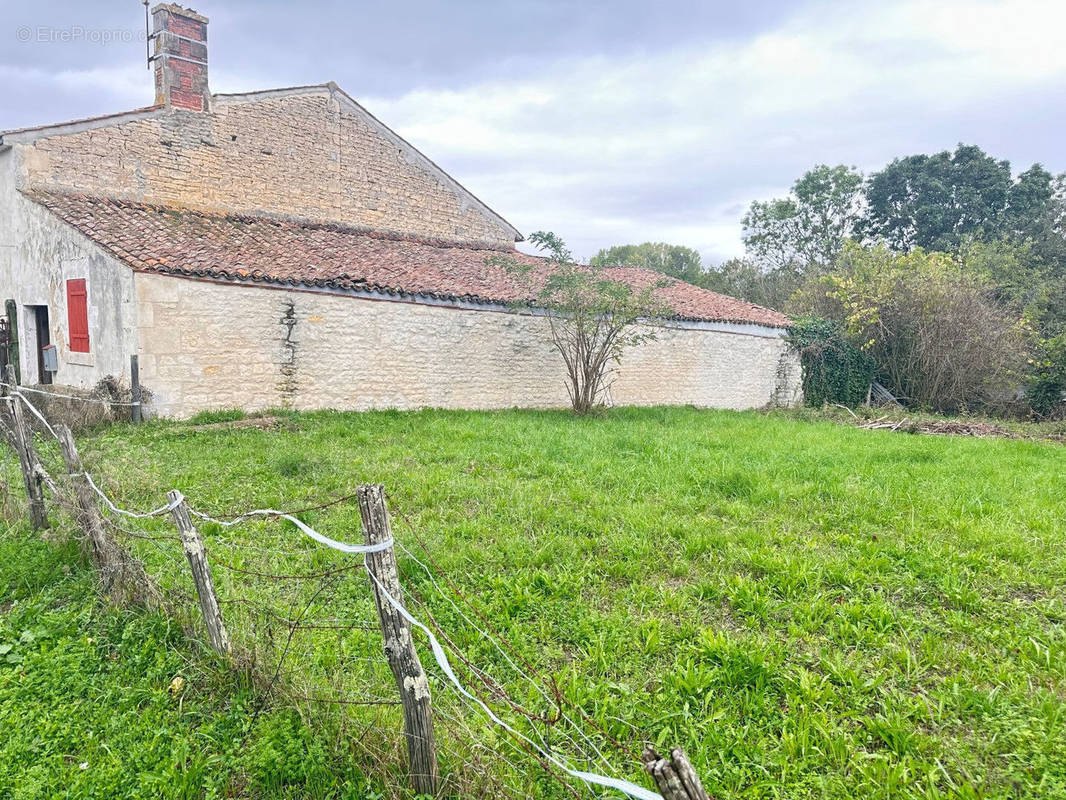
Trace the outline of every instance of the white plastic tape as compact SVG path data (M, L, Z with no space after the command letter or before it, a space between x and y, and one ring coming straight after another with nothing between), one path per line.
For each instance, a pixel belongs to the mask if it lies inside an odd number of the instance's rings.
M572 769L553 755L540 747L532 740L503 721L483 702L465 689L456 676L444 650L435 636L427 627L410 615L404 606L391 596L367 565L367 573L390 604L411 624L417 627L427 635L435 659L440 669L461 694L478 705L488 716L495 723L527 743L540 753L542 757L570 775L587 783L617 790L637 800L663 800L662 795L625 780Z
M293 516L282 512L270 509L259 509L247 512L229 521L220 521L198 511L190 509L191 513L201 519L218 524L224 527L231 527L252 516L265 516L278 517L289 520L302 532L310 538L333 549L346 553L357 554L366 554L379 552L389 549L394 545L391 539L372 545L356 545L332 539L323 535Z

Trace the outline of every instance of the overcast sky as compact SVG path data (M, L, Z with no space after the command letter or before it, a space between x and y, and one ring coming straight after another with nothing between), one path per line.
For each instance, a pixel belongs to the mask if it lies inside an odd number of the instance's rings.
M1019 171L1038 161L1054 172L1066 171L1066 2L1059 0L921 0L894 2L729 2L490 0L316 2L312 0L201 0L195 7L209 18L210 85L216 93L335 81L526 234L543 228L561 233L578 256L588 257L601 246L654 239L695 247L710 264L743 252L740 219L751 200L783 195L796 178L815 163L848 164L869 172L897 156L946 149L960 142L978 144ZM143 8L137 0L4 0L0 56L0 130L145 106L153 102L152 80L144 61Z

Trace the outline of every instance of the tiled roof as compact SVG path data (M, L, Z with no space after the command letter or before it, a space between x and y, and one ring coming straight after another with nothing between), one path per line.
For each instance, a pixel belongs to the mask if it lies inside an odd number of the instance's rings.
M486 264L488 256L507 253L538 270L546 269L546 261L511 250L497 250L465 244L388 235L343 226L261 216L221 215L104 198L59 194L33 194L34 199L135 270L242 282L371 291L477 303L511 303L532 301L527 285L502 267ZM723 321L783 327L790 323L783 314L637 268L609 268L609 275L638 289L662 281L655 294L679 319L698 321Z

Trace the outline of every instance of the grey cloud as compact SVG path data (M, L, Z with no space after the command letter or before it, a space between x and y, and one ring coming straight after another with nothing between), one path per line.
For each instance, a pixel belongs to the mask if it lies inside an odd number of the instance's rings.
M976 143L1020 169L1038 160L1054 171L1066 170L1066 153L1060 143L1066 96L1066 68L1049 56L1024 65L1026 54L1046 45L1062 18L1028 28L1034 47L1010 31L966 30L967 14L939 22L916 0L922 24L907 20L908 1L870 5L834 0L750 3L521 0L515 2L269 2L201 0L199 9L210 17L212 87L220 92L335 80L523 231L553 227L583 256L607 244L647 238L668 239L699 248L713 262L740 252L740 219L751 200L784 192L796 177L815 163L845 163L872 170L896 156L945 149L960 141ZM151 77L145 68L139 3L52 1L7 8L0 29L0 129L120 110L152 102ZM129 41L18 41L19 29L70 30L129 31ZM1002 0L981 5L985 11L1011 3L1030 9L1042 0ZM1008 47L1008 52L983 52L972 40ZM884 21L867 21L875 8Z

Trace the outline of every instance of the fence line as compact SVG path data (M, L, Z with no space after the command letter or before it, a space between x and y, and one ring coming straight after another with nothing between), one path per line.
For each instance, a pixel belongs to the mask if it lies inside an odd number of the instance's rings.
M0 381L0 388L22 392L27 392L39 395L73 400L81 402L100 404L110 406L131 407L137 405L137 403L114 400L109 400L105 398L87 397L62 393L19 385L16 383L8 381Z
M435 589L470 626L476 630L481 637L490 642L510 666L530 684L550 704L555 705L561 718L571 725L581 735L596 754L597 758L610 768L609 763L592 738L585 734L577 724L566 713L562 707L563 703L561 693L554 687L555 697L550 696L541 683L514 663L507 651L496 638L490 636L468 617L449 595L443 591L430 569L403 545L398 542L398 547L425 571ZM620 744L616 743L619 749L623 749Z
M141 566L113 540L116 529L132 539L147 541L173 565L175 560L162 542L182 540L205 623L215 650L228 657L233 651L221 609L248 608L252 615L251 663L258 664L260 653L277 655L269 686L277 684L287 660L300 656L305 662L334 661L335 685L347 685L350 670L339 669L358 662L373 666L392 665L401 700L378 697L320 696L312 689L288 693L292 698L332 706L403 707L406 720L412 780L417 791L437 792L435 748L438 742L431 731L433 714L453 721L450 735L461 725L439 705L430 712L428 683L412 646L405 662L395 644L417 629L425 636L442 682L456 698L509 736L516 749L533 758L567 790L579 797L563 776L592 789L609 789L638 800L669 800L707 797L691 793L700 785L684 754L675 749L668 760L648 749L643 764L664 794L659 794L627 780L578 767L546 738L537 725L544 725L584 762L613 770L602 748L563 708L566 703L621 751L626 750L552 683L550 693L537 670L504 639L437 566L409 520L400 513L430 560L433 570L391 535L382 487L364 486L351 494L293 512L257 508L218 519L189 505L180 490L171 491L166 504L144 513L123 508L106 494L76 458L67 461L66 478L89 491L80 504L67 502L38 459L31 435L25 437L33 471L43 474L57 504L93 528L85 499L94 496L113 514L141 525L174 515L180 537L127 529L103 517L92 535L103 542L108 537L120 552L119 563L136 562L140 572L117 571L122 581L139 580L155 585ZM252 569L214 556L212 563L237 577L264 579L274 591L281 585L316 586L308 597L294 596L287 615L245 597L218 599L207 556L218 546L279 556L277 548L262 548L231 540L218 540L206 545L190 520L194 517L227 530L258 520L284 519L293 524L301 534L334 551L363 557L362 563L301 573ZM424 571L434 589L474 631L503 657L508 666L546 702L553 715L534 713L512 698L500 682L464 654L458 644L439 624L422 598L412 594L429 624L418 619L402 602L394 552L396 546ZM387 658L342 653L344 639L340 639L336 653L294 650L293 643L298 632L373 630L378 626L344 619L316 619L308 616L327 591L335 591L340 578L352 576L361 566L378 601L378 612ZM368 543L355 544L326 536L293 515L330 507L358 497ZM91 402L106 401L20 387L9 378L7 402L14 415L23 404L64 447L65 457L74 444L64 426L57 431L23 391ZM439 575L494 635L473 621L436 579ZM489 705L493 696L525 722L511 724ZM441 639L469 672L471 687L457 673ZM492 754L520 775L523 769L497 751ZM485 749L472 730L466 730L472 747ZM358 740L369 754L374 747L364 740L375 723ZM381 507L368 516L371 499L378 498ZM293 677L307 682L311 678L298 669ZM484 698L475 686L480 682L489 693ZM193 596L182 592L186 606ZM279 650L277 632L285 639ZM253 620L262 614L262 628ZM304 556L308 551L286 551ZM265 629L265 641L257 634Z

